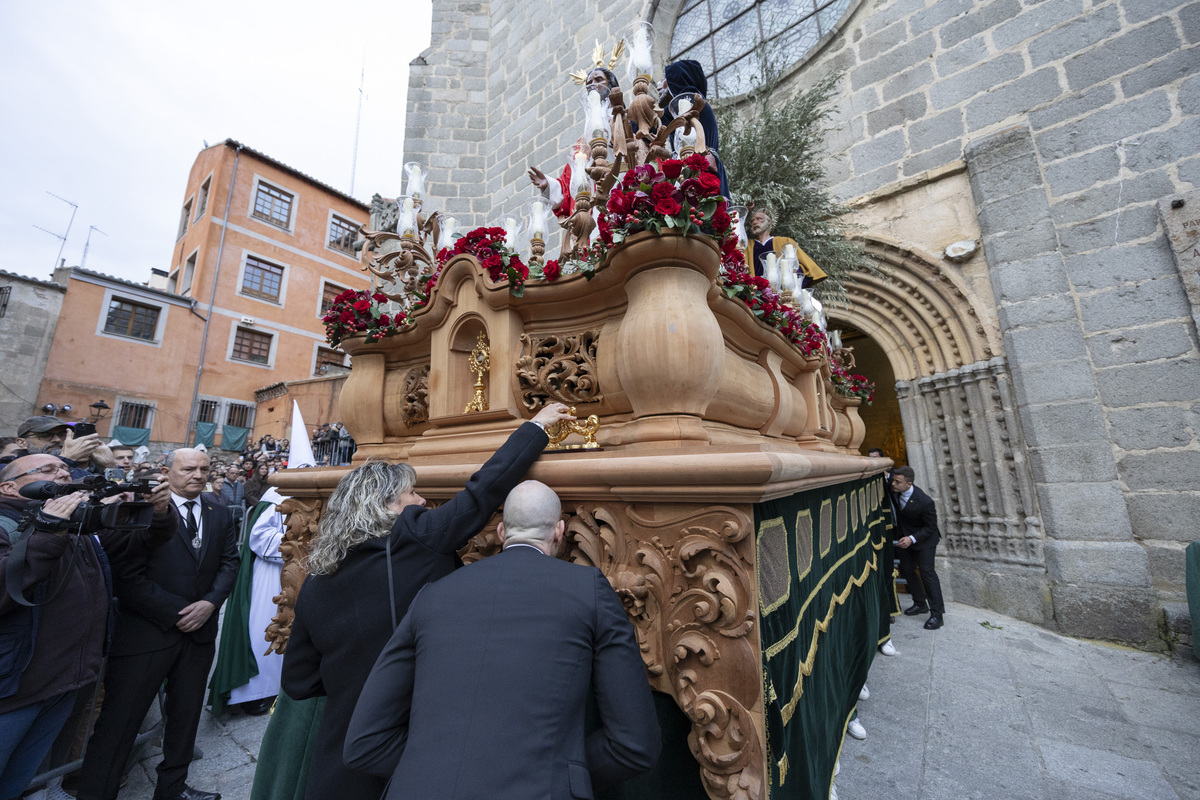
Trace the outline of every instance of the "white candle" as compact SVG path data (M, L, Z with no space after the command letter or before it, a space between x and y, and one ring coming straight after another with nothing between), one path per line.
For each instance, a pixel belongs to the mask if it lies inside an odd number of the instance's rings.
M766 255L766 262L765 275L772 288L778 291L780 287L780 272L777 258L773 252Z
M572 193L576 194L581 191L586 190L588 177L586 172L587 160L587 156L581 151L575 151L570 184Z
M457 227L458 222L456 218L452 217L445 217L443 223L443 246L450 247L454 245L453 237Z
M534 199L531 205L531 236L535 239L540 240L544 238L545 230L545 204L539 199Z
M690 97L681 97L678 102L678 112L677 116L681 117L687 114L692 109L693 105Z
M414 200L410 197L406 197L403 204L402 229L401 233L408 233L413 231L415 227Z
M511 217L507 217L504 222L505 236L505 246L511 251L515 250L516 221Z

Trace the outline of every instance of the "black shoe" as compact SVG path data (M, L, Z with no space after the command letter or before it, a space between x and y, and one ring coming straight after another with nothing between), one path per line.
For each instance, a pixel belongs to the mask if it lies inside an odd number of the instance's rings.
M165 797L155 796L155 800L221 800L221 793L203 791L190 787L185 784L183 790L177 795L170 797Z
M929 618L924 625L925 630L935 630L943 626L943 622L942 615L932 612Z
M927 605L923 604L915 604L903 611L904 615L911 616L915 616L921 614L929 613L929 609Z
M274 703L275 697L270 697L257 700L244 702L239 704L241 709L245 714L253 716L259 716L268 712Z

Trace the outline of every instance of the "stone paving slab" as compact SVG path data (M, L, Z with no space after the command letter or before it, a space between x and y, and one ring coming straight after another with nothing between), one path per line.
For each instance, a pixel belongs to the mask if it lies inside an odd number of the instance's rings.
M866 741L845 738L837 786L840 800L893 797L909 800L1161 800L1200 799L1200 664L1061 636L988 610L950 603L944 629L930 633L922 628L925 617L897 617L892 631L897 657L877 656L868 683L872 697L859 705L860 718L869 733ZM231 714L215 720L205 711L197 739L205 758L193 763L188 783L198 788L220 791L227 800L249 800L260 740L269 718ZM152 800L157 748L149 749L120 800Z
M923 630L924 617L897 617L892 630L897 657L876 657L868 683L872 697L859 705L859 718L869 732L866 741L845 738L837 787L840 800L891 796L917 800L1017 800L1103 800L1113 798L1181 800L1200 797L1200 664L1191 658L1180 661L1115 646L1064 637L984 609L950 603L944 628L933 632Z

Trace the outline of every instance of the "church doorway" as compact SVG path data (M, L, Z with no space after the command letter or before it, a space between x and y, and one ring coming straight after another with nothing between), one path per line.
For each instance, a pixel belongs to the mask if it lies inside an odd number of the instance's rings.
M849 324L844 324L841 330L843 346L851 350L856 364L854 371L870 379L877 386L872 404L859 406L859 414L868 433L859 449L864 456L870 448L879 448L898 465L908 464L903 424L898 397L895 389L896 377L888 358L881 346L861 331Z

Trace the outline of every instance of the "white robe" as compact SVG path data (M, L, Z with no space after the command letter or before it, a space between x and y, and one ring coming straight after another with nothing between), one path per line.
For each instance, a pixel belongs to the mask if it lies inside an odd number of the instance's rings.
M248 535L250 548L256 556L253 566L250 610L248 622L250 640L260 672L246 684L232 690L228 704L247 702L275 696L279 693L283 656L276 653L263 655L269 645L265 638L265 630L278 610L274 598L280 594L283 560L280 555L279 546L285 531L283 515L273 505L257 519ZM262 501L277 504L286 499L272 487L262 496Z

